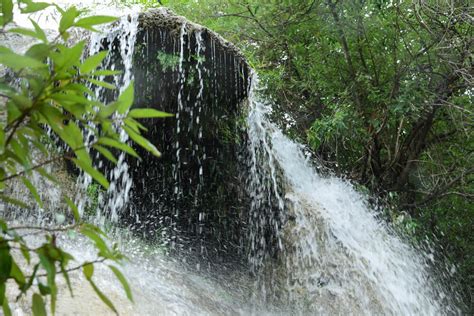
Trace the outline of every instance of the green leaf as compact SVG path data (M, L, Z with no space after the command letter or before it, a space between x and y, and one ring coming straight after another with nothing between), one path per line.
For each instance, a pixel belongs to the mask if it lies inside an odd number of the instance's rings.
M108 181L102 173L97 170L89 164L82 160L73 158L72 161L81 169L88 174L95 180L105 188L108 189L109 185Z
M82 84L75 83L71 83L66 86L63 88L67 88L69 90L74 90L74 91L90 95L91 96L95 96L95 93L84 85Z
M47 179L53 183L59 184L57 183L59 183L57 179L47 172L44 168L41 167L36 169L36 171L43 177Z
M27 290L30 289L33 284L33 282L36 278L36 274L39 268L40 264L38 263L34 265L32 274L31 274L27 283L22 287L21 288L22 293L26 293Z
M28 208L28 206L27 204L23 202L5 195L1 194L0 195L0 200L2 200L7 203L10 204L18 206L22 208Z
M2 307L4 315L7 316L12 316L12 315L8 302L9 301L5 298L3 301Z
M21 34L26 36L35 37L33 38L38 38L38 37L35 31L29 29L23 28L11 28L13 29L9 29L9 32Z
M109 23L113 22L117 20L117 17L107 16L102 16L98 15L96 16L92 16L80 19L75 23L75 26L85 28L90 28L91 26Z
M74 202L66 196L64 198L66 202L70 208L73 214L74 218L76 222L80 222L80 214L78 209Z
M50 106L46 104L45 104L39 108L39 110L42 115L56 134L60 136L62 135L64 127L63 121L64 117L62 112L58 109L55 107Z
M30 18L30 20L34 27L38 38L44 42L45 43L47 43L48 42L47 37L43 30L34 20Z
M35 293L33 294L32 305L32 311L34 316L47 316L45 306L43 299L40 294Z
M28 265L30 264L31 258L30 252L26 246L22 243L20 246L20 249L22 254L26 261L27 261Z
M51 314L54 315L55 315L56 304L57 300L57 291L58 293L57 287L54 280L55 279L51 280L48 277L48 283L51 290L50 299L50 306Z
M23 95L19 94L13 94L15 95L11 95L11 99L18 107L21 111L23 111L31 107L32 103L32 101L27 97Z
M6 282L6 281L10 276L11 268L12 270L13 261L12 257L10 253L10 249L9 246L6 241L1 241L0 244L0 284Z
M64 127L65 137L64 141L66 141L69 146L73 149L76 149L80 147L83 147L83 137L81 129L80 129L74 121L70 120Z
M38 285L41 295L46 296L46 295L50 295L51 293L51 288L48 286L41 283L38 283Z
M15 93L15 90L9 85L4 83L0 83L0 91L1 93L9 96L10 95L13 93Z
M132 140L145 149L157 157L161 157L161 153L157 150L157 148L146 139L134 131L129 127L127 126L123 126L123 128L131 138Z
M93 288L96 293L99 297L114 313L118 315L118 313L111 301L101 292L92 280L93 279L88 279L89 282Z
M98 144L102 144L111 147L116 148L124 152L128 153L128 154L137 158L141 158L139 156L134 149L126 144L120 142L114 139L105 137L103 137L98 140Z
M56 273L54 263L51 258L48 257L47 253L48 253L44 246L39 249L36 251L40 260L41 265L43 266L47 273L47 276L48 280L54 280Z
M117 160L111 152L107 149L106 148L96 144L92 147L94 148L102 154L102 155L115 164L119 163L118 162Z
M68 72L63 72L62 69L68 69L74 66L78 66L80 63L80 59L82 55L85 43L85 41L81 41L72 47L67 47L63 45L59 46L59 52L52 52L51 55L54 61L56 67L55 71L58 72L57 79L62 79L71 78L71 74Z
M91 71L96 69L107 55L109 51L102 51L90 57L89 57L84 61L80 67L80 72L83 74L91 72Z
M2 3L2 10L3 26L7 25L9 23L13 20L13 1L11 0L2 0L1 5Z
M43 203L40 197L36 188L26 177L21 177L22 181L24 184L28 189L33 196L40 207L41 208L43 208Z
M88 263L83 266L83 273L86 278L88 280L92 278L94 271L94 267L92 263Z
M113 90L114 89L116 89L117 88L113 85L109 83L102 81L94 79L86 79L90 82L98 86Z
M37 44L30 47L25 54L26 56L31 57L41 62L46 61L44 60L48 57L50 50L50 46L46 44L42 43L38 44Z
M33 58L12 53L0 53L0 63L16 71L25 68L30 68L34 69L39 68L46 67L47 65Z
M13 101L9 101L7 104L7 113L8 121L7 119L8 124L10 124L21 117L22 115L22 113L18 108Z
M62 16L59 25L59 33L62 34L68 29L72 26L74 25L74 21L75 19L79 14L78 10L73 6L72 6L62 13Z
M133 302L133 298L131 290L129 285L126 279L118 268L114 266L110 265L109 266L109 267L115 275L122 285L123 288L126 293L128 299L132 302Z
M48 7L52 5L51 4L43 2L38 2L28 1L24 1L28 4L27 5L26 7L21 9L21 12L24 13L32 13L43 10Z
M122 71L110 70L98 70L93 72L89 75L100 76L112 76L117 75L122 73Z
M147 128L140 123L136 120L130 117L126 117L123 121L124 123L134 131L137 133L140 133L140 130L147 131Z
M12 316L11 311L8 303L8 299L6 295L5 296L6 288L6 283L4 283L0 282L0 305L2 305L3 312L5 316Z
M0 305L2 305L5 299L6 285L6 283L4 282L0 282Z
M134 82L132 81L126 89L122 92L117 101L119 105L117 110L119 114L123 114L132 106L134 99Z
M99 110L99 116L103 118L107 118L113 114L116 111L119 104L118 102L113 102L113 103L106 105L101 106Z
M134 118L159 118L168 117L172 117L175 115L168 113L164 112L150 108L135 108L137 109L133 109L129 112L128 116Z
M66 281L66 283L68 287L71 297L74 297L72 285L67 271L65 267L65 264L61 263L60 266L61 272Z
M81 228L81 233L87 237L92 241L94 242L96 247L99 251L99 256L101 256L105 258L109 258L111 253L109 248L105 242L99 234L88 226L85 226Z
M5 133L3 127L4 126L0 126L0 154L3 153L4 149L5 141ZM2 176L1 178L3 178Z
M25 277L23 273L14 260L12 260L12 265L10 273L10 277L11 277L15 280L19 287L22 287L26 282Z

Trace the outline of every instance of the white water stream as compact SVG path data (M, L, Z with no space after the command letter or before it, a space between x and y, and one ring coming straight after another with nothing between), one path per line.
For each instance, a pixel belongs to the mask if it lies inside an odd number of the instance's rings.
M131 284L135 298L134 306L127 302L119 285L105 268L96 272L97 283L114 301L119 309L126 315L159 315L300 314L343 315L347 314L392 315L431 315L460 313L448 303L448 296L430 274L429 256L402 241L388 226L376 218L376 214L368 205L365 197L357 192L348 182L334 177L324 177L318 174L301 145L290 140L267 117L272 108L258 100L255 77L249 97L248 136L249 193L252 198L251 216L254 220L249 228L250 252L250 270L258 276L254 280L240 272L228 273L224 276L193 272L183 264L166 256L159 245L146 244L120 231L112 234L114 241L119 241L123 250L132 260L124 265L123 269ZM108 33L91 38L91 53L98 51L102 38L118 39L126 74L116 83L123 90L132 79L131 70L134 40L137 28L136 15L129 19L125 18ZM58 315L103 315L111 313L94 298L94 294L78 276L72 280L79 293L73 301L68 294L62 295L58 303ZM131 180L124 158L113 172L113 180L106 204L111 212L107 219L117 220L117 212L126 205L130 192ZM95 251L80 237L62 236L60 242L80 262L93 259ZM16 315L30 314L27 305L20 302L15 307ZM274 244L267 243L263 237L270 226L275 236ZM277 247L279 258L275 259L268 255L269 247ZM97 220L104 222L103 214L97 214ZM201 103L196 110L198 123ZM181 43L185 32L181 29ZM177 95L179 105L181 95ZM200 46L198 52L205 48Z
M270 269L270 282L263 281L263 288L269 284L273 287L265 292L274 292L276 287L280 287L274 295L279 298L283 297L297 306L303 311L316 311L321 314L382 314L405 315L434 315L459 312L455 307L451 306L447 295L434 279L430 272L432 257L406 243L384 223L376 217L377 213L368 206L367 197L357 192L350 183L336 177L319 175L302 145L294 142L284 135L279 128L267 119L272 107L251 96L251 109L248 120L253 156L262 155L262 149L267 160L256 167L265 169L272 180L274 195L279 201L279 205L285 204L284 211L293 218L281 229L277 230L282 249L282 259L279 267L263 267L264 271ZM285 197L280 196L276 189L277 182L284 182ZM270 224L257 222L257 226ZM264 258L263 265L270 261Z

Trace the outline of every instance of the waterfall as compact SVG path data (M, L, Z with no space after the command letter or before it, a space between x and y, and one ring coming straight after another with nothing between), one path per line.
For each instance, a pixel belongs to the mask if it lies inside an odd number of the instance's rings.
M116 280L103 268L96 273L97 282L125 315L193 315L254 314L341 315L346 314L431 315L460 313L450 301L453 296L444 289L433 275L430 255L408 243L381 220L364 195L358 193L350 183L340 178L320 174L315 161L302 145L288 138L269 117L273 108L259 93L258 77L251 74L245 60L234 47L208 30L163 10L142 14L132 12L101 33L90 36L88 53L93 54L103 49L111 50L102 67L124 71L111 79L119 89L115 94L98 87L94 90L103 102L113 99L135 79L135 105L157 107L177 115L174 120L143 122L150 129L146 136L158 145L164 156L160 161L137 149L144 161L139 162L120 155L117 167L96 160L97 167L105 171L111 183L108 191L102 194L100 207L92 220L103 226L114 227L111 237L131 260L125 263L123 268L135 294L136 305L127 302ZM107 314L78 276L73 274L73 283L78 292L74 301L65 293L59 296L58 314ZM94 248L79 236L59 235L58 242L80 262L94 259ZM82 210L88 202L83 192L91 183L90 177L78 176L80 191L76 199ZM47 183L35 181L44 196L50 194L53 208L60 193L52 190ZM21 302L14 306L16 315L22 315L25 309ZM30 217L12 216L14 221L31 221ZM84 301L91 302L90 309L83 311L80 306ZM43 210L37 210L43 226ZM13 188L19 198L24 192ZM122 132L122 141L127 143L127 136Z
M356 191L350 183L337 177L320 175L303 145L290 140L268 117L271 112L271 106L259 100L255 93L250 93L249 136L249 149L252 162L250 191L252 196L252 231L252 249L260 248L261 253L256 252L251 262L260 272L259 287L263 289L265 297L271 297L293 303L302 311L324 314L388 314L403 315L459 313L449 302L448 295L435 281L430 272L431 257L420 249L416 249L405 242L386 224L377 218L377 212L370 207L366 197ZM268 234L263 234L270 227L281 251L277 260L264 253L268 247ZM267 207L271 199L277 205L272 209ZM275 216L274 209L282 213ZM283 216L287 222L281 226ZM265 205L263 209L254 205Z
M100 32L90 34L89 48L86 55L91 56L103 50L114 46L118 54L119 58L109 54L102 63L103 69L109 69L114 70L118 68L122 69L122 73L113 76L111 80L117 88L117 93L113 94L115 98L127 88L132 82L134 78L133 71L133 58L137 32L138 30L138 12L132 12L126 16L121 17L118 21L111 26L102 27ZM123 152L119 154L117 165L108 170L108 176L110 183L110 187L106 193L106 197L101 196L102 206L102 211L97 212L96 217L96 221L103 225L105 220L110 220L113 222L117 222L124 207L126 207L131 194L132 180L129 171L129 166L126 160L126 156ZM90 85L99 100L107 100L105 88L100 86L96 86ZM92 181L92 178L86 174L82 174L79 178L80 185L85 191ZM121 142L128 143L128 134L120 127L119 132ZM75 197L80 210L83 214L83 197L81 192ZM88 142L95 142L94 135L90 134L86 136ZM102 167L103 162L99 160L100 155L96 152L96 157L98 161L98 168ZM98 80L105 81L106 76L100 76Z

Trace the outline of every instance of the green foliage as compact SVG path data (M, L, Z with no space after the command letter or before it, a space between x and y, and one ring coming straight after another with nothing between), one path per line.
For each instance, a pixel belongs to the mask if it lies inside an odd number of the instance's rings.
M85 214L90 216L95 215L100 205L99 204L99 199L100 195L103 191L101 186L97 183L92 183L87 187L86 192L86 194L89 200L88 203L87 207L85 209Z
M120 141L118 129L123 128L136 143L159 157L159 150L140 134L146 129L135 119L167 117L171 115L156 110L148 109L129 110L133 103L133 82L112 104L103 104L87 86L91 84L114 90L114 85L99 80L99 76L116 74L118 72L100 69L101 63L108 52L100 52L83 60L85 41L69 45L70 32L74 27L94 31L97 25L113 22L117 18L106 16L84 16L84 12L72 6L65 10L55 5L60 15L57 40L50 41L37 23L31 20L32 28L4 28L12 22L15 5L23 13L37 12L47 8L50 4L28 0L1 0L0 24L4 27L2 32L16 33L33 38L32 44L23 55L0 45L0 64L9 69L17 82L13 83L4 79L0 82L1 112L5 117L0 118L0 201L23 208L30 208L29 202L16 200L2 191L11 180L20 179L39 207L44 206L37 188L30 180L35 172L41 177L55 180L43 167L56 161L69 160L94 179L95 183L88 187L87 192L91 201L90 209L97 209L99 191L109 186L107 178L94 165L88 149L93 148L112 163L118 163L111 149L117 149L135 157L139 157L132 147ZM67 195L63 199L69 207L73 219L70 223L55 227L11 226L0 218L0 303L6 316L11 314L6 290L14 281L20 292L18 299L32 292L32 309L34 315L46 315L45 299L50 298L50 312L54 315L58 293L56 278L60 273L64 278L72 295L73 291L69 278L69 272L82 268L85 277L101 300L116 313L114 306L93 281L94 265L106 261L120 263L124 257L118 250L116 245L109 246L108 238L101 229L84 221L81 217L77 207ZM74 258L56 244L56 235L64 232L77 232L88 238L97 248L97 259L77 266L70 265ZM38 247L32 248L24 237L27 233L42 234L46 241ZM123 287L128 297L132 301L132 294L125 278L115 266L108 265ZM19 249L29 268L24 268L18 264L13 249ZM65 150L48 150L48 145L56 144L57 138L67 146ZM95 140L89 144L84 141L86 131L94 135ZM29 275L24 271L33 271Z
M180 58L178 55L164 53L166 52L159 51L156 57L162 67L164 71L170 70L174 70L178 66Z

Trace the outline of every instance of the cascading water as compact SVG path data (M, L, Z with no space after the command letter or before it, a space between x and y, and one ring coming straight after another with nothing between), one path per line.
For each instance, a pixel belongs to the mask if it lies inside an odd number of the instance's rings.
M134 13L123 18L105 32L91 36L89 47L90 55L108 47L112 51L104 62L104 67L124 70L112 80L122 91L135 78L136 104L158 103L165 110L177 114L174 121L150 124L150 135L162 142L163 161L152 160L144 153L144 163L132 162L121 155L117 167L98 166L106 169L111 183L110 190L103 195L102 210L95 215L95 221L103 225L111 221L119 228L111 233L131 260L123 267L135 293L135 306L126 302L117 283L104 269L97 273L98 283L117 304L124 314L135 315L177 314L181 315L202 314L394 314L399 315L460 313L448 301L449 297L430 275L430 257L402 241L389 227L378 219L363 195L357 193L349 183L335 177L319 175L302 145L292 142L268 117L272 107L259 100L257 76L250 78L246 64L234 51L226 52L226 44L203 28L181 20L170 29L139 28L144 19ZM93 299L93 295L85 290L78 277L72 280L79 291L75 303L65 295L60 297L58 314L102 314L108 312L93 303L86 313L76 305ZM229 145L218 141L230 132L218 122L237 119L240 112L248 112L242 143ZM63 235L58 241L80 261L94 259L91 247L82 238ZM223 273L215 267L206 272L197 272L180 261L207 262L214 260L217 268L226 256L233 258L234 269L228 269ZM165 255L171 248L198 247L197 251L179 252L172 256ZM116 97L97 87L98 96L105 100ZM90 184L90 178L80 177L79 185L85 190ZM45 195L51 188L36 180ZM84 206L87 200L82 193L76 199ZM53 207L59 193L50 192ZM21 315L23 306L17 306L16 314ZM159 19L170 13L158 12ZM224 181L224 187L215 184ZM241 129L230 130L237 134ZM190 254L198 258L189 259Z
M138 12L132 12L128 15L123 17L111 27L106 28L101 31L90 35L89 48L87 54L90 56L102 51L106 45L110 46L115 45L119 55L118 59L111 54L109 54L102 63L104 69L109 69L113 70L117 67L116 63L119 62L123 73L113 76L113 82L117 88L117 93L122 93L131 83L133 79L133 73L132 71L134 50L138 25ZM128 172L129 167L125 160L125 153L120 153L117 164L108 173L109 178L111 184L107 192L105 199L101 196L102 205L105 212L100 212L96 214L96 220L103 225L106 218L116 223L120 213L127 204L131 193L132 180ZM91 184L92 178L86 174L83 174L78 178L82 188L86 189ZM105 90L102 86L97 86L92 88L98 99L105 101ZM120 140L125 143L128 141L128 136L124 130L119 128ZM76 198L80 212L83 213L83 198L80 193ZM87 135L87 141L92 143L96 140L93 134ZM99 80L103 81L106 80L106 76L100 76ZM103 162L99 161L99 168ZM118 94L113 95L116 98ZM96 157L99 157L98 152Z
M292 141L274 124L267 119L272 107L261 102L251 92L250 97L251 110L249 116L249 149L252 163L250 192L252 196L253 223L252 249L262 249L263 253L257 253L252 262L263 276L259 281L262 288L267 284L266 296L284 302L294 302L301 312L317 312L321 314L394 314L399 315L459 313L457 309L449 304L446 293L435 282L430 274L430 257L405 243L385 224L376 218L376 213L370 209L365 197L359 193L347 182L335 177L326 177L319 175L305 151L303 146ZM277 259L264 255L268 244L264 231L271 228L281 250ZM273 199L277 209L283 213L278 216L271 210L253 206ZM282 215L287 219L285 225L280 227Z

